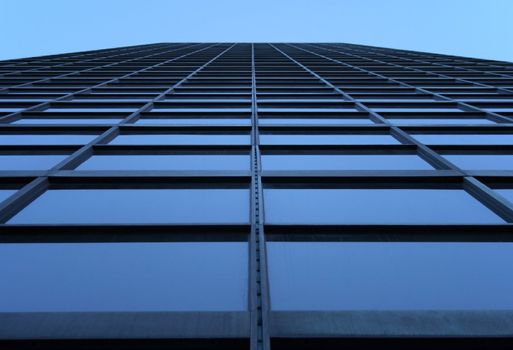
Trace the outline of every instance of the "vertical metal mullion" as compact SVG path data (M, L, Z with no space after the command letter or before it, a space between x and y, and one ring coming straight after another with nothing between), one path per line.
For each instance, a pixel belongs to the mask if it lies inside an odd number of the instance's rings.
M270 350L269 319L270 304L269 299L266 247L264 229L263 204L263 192L262 187L260 158L258 124L258 113L256 89L256 77L254 43L251 44L252 104L252 142L251 167L252 179L251 183L252 217L252 222L250 242L250 264L251 268L250 275L250 290L251 296L250 300L251 326L250 332L251 336L250 341L250 350Z

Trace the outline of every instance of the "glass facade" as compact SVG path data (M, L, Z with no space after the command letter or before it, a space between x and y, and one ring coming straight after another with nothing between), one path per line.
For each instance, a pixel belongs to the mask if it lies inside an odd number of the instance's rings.
M472 347L482 340L507 342L505 349L513 348L513 279L510 273L513 253L513 63L501 62L348 44L290 43L161 43L0 62L0 318L0 348L77 349L85 348L254 349L380 349L453 348L451 341L465 341Z

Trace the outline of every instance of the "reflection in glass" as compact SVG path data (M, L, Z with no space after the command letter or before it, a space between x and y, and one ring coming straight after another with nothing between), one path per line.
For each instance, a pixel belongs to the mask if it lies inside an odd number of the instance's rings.
M472 145L513 145L513 134L417 134L413 135L416 139L426 144L437 145L467 144Z
M132 223L136 224L163 223L185 224L192 223L234 223L243 224L248 222L249 210L249 191L245 189L57 189L47 191L8 221L13 224L73 224Z
M207 154L193 155L176 154L172 155L94 155L78 167L77 170L170 170L193 171L202 170L214 171L218 170L229 171L245 171L249 170L249 155L211 155Z
M510 267L513 263L513 243L440 243L368 242L364 243L342 242L268 242L267 247L271 301L272 310L308 310L325 311L348 310L513 310L513 272Z
M67 157L66 155L11 155L0 155L0 171L15 170L19 171L24 170L47 170L51 168Z
M513 170L513 154L456 154L452 155L444 155L442 156L457 166L462 169L469 170Z
M367 144L400 144L399 141L390 135L368 134L260 134L260 140L261 144L266 145L344 145Z
M99 135L75 134L71 135L67 134L11 134L7 135L3 133L0 137L0 145L82 145L88 143Z
M503 220L465 191L456 189L385 189L381 188L371 189L328 189L264 189L265 214L266 222L270 224L410 224L458 224L503 223Z
M114 119L100 118L93 119L77 118L31 118L29 119L21 119L13 122L10 124L23 125L46 125L69 124L81 124L85 125L89 124L93 125L110 124L116 124L124 120L119 118Z
M138 311L242 311L247 309L247 244L239 242L205 243L114 243L0 244L0 278L2 282L2 296L0 300L0 312Z
M127 135L120 135L110 142L110 144L119 145L246 145L250 144L250 136L243 134L164 134L131 134Z
M262 166L263 170L295 170L299 171L318 170L433 170L433 167L416 155L382 155L362 154L358 155L350 154L333 154L329 155L311 154L304 154L272 155L262 155Z

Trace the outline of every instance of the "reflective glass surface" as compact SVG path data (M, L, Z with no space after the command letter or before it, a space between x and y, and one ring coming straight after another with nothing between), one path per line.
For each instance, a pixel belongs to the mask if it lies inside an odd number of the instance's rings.
M513 170L513 154L456 154L452 155L444 155L442 156L457 166L462 169L471 170Z
M129 135L120 135L111 141L110 144L119 145L246 145L250 144L250 136L241 134L240 135L228 134L225 135L219 134L214 135L210 134L131 134Z
M224 223L247 223L249 214L249 191L245 189L58 189L47 191L8 221L13 224L58 224L89 223L93 224L108 223Z
M15 190L0 189L0 202L2 202L3 201L16 192Z
M0 155L0 171L9 170L46 170L51 168L61 161L65 159L68 155Z
M0 303L0 312L144 311L241 311L247 309L247 272L248 268L247 243L233 242L219 243L114 243L0 244L0 279L2 283Z
M378 135L374 134L370 135L356 134L260 134L260 140L261 144L266 145L314 145L318 144L323 145L341 145L348 144L346 145L363 144L400 144L399 141L390 135Z
M185 171L206 170L224 170L226 171L231 170L235 171L240 170L244 170L249 171L250 160L248 155L189 155L177 154L175 155L94 155L78 167L77 170L181 170Z
M484 145L488 144L503 145L508 145L513 144L513 134L417 134L412 136L423 143L435 145L439 144L442 145L461 144Z
M95 119L73 118L37 118L32 118L30 119L21 119L13 122L10 124L23 125L44 125L67 124L81 124L85 125L90 124L92 125L97 124L116 124L123 120L118 118L116 119L97 118Z
M411 125L445 125L443 124L452 125L477 125L497 124L492 121L487 119L469 118L465 119L461 118L455 118L451 119L447 118L446 119L438 118L423 118L425 119L412 118L408 119L404 118L399 118L395 119L389 119L387 120L394 124Z
M513 189L498 189L494 191L496 191L506 198L511 202L513 203Z
M137 125L251 125L251 118L209 118L211 119L203 118L184 118L180 119L176 118L171 119L159 118L141 118L134 123Z
M503 220L465 191L454 189L360 189L264 189L265 219L267 223L278 224L378 224L382 223L401 224L452 224L503 223Z
M513 310L513 272L510 267L513 263L513 243L434 243L372 242L364 243L342 242L267 242L267 250L272 310L309 310L324 311L347 310Z
M282 119L274 118L259 118L258 123L265 126L270 125L343 125L374 124L370 119L358 118L335 119L331 118L309 118L311 119L303 118L280 118Z
M364 170L433 170L433 167L416 155L374 155L370 154L350 155L330 154L332 155L308 154L296 155L262 155L262 166L263 170Z
M75 134L71 135L65 134L9 134L11 135L0 134L0 145L82 145L88 143L99 135Z

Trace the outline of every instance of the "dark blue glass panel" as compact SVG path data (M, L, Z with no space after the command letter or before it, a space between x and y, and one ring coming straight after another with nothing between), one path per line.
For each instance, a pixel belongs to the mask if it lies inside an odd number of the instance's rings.
M0 145L82 145L88 143L99 135L93 135L77 134L73 135L57 134L12 134L8 135L2 134L0 137Z
M241 311L247 309L247 274L248 268L247 243L235 242L211 243L108 243L0 244L0 279L2 283L0 303L0 312L7 312L138 311Z
M114 107L110 108L104 108L82 107L79 107L75 108L49 108L43 111L46 112L133 112L137 110L139 108L121 108L123 107L117 108Z
M475 154L463 155L460 154L456 155L444 155L442 156L457 166L462 169L471 170L513 170L513 154L509 155L509 154L496 155L492 154L485 154L481 155Z
M117 124L123 120L118 118L116 119L98 118L94 119L74 118L42 118L38 119L32 118L30 119L22 119L15 121L10 124L23 125L48 125L65 124L69 124L73 125L75 124L89 125L113 124Z
M342 119L324 118L313 118L309 119L305 118L280 118L282 119L274 118L260 118L258 122L261 126L278 125L354 125L363 124L367 125L374 124L370 119L358 118L346 118Z
M272 310L308 310L323 311L346 310L492 310L513 309L513 256L513 243L409 243L295 242L269 242L267 246L271 301Z
M208 155L203 155L96 155L91 157L77 168L77 170L179 170L184 171L211 170L238 171L236 170L249 171L250 160L248 155Z
M434 145L450 145L454 144L469 145L513 145L513 134L418 134L413 136L422 143Z
M118 145L246 145L250 144L250 135L218 134L214 135L210 134L132 134L130 135L120 135L110 142L111 144Z
M268 134L260 134L260 140L261 144L266 145L344 145L367 144L400 144L399 141L390 135L369 135L347 134Z
M0 155L0 170L47 170L51 168L67 157L66 155Z
M181 119L175 118L171 119L157 118L144 118L136 121L135 124L138 125L245 125L251 125L251 119L247 118L243 119L244 118L209 118L211 119L203 118L186 118Z
M186 224L191 223L232 223L243 224L248 222L249 210L249 190L243 189L61 189L47 191L7 222L14 224L75 224L130 223L139 224L162 223Z
M467 224L490 223L504 223L502 219L463 190L451 189L264 189L265 214L266 222L274 224L423 224Z
M500 193L500 194L506 198L511 202L513 203L513 189L497 189L496 191Z
M262 166L263 170L340 170L432 170L435 169L419 157L415 155L374 155L370 154L354 155L312 155L303 154L299 155L262 155Z
M0 202L4 201L6 199L13 194L14 194L15 190L12 190L0 189Z
M409 125L470 125L478 125L497 124L492 121L487 119L469 118L465 119L461 118L455 118L451 119L447 118L446 119L436 118L429 119L429 118L422 119L414 118L409 119L403 118L397 119L389 119L387 120L394 124Z

